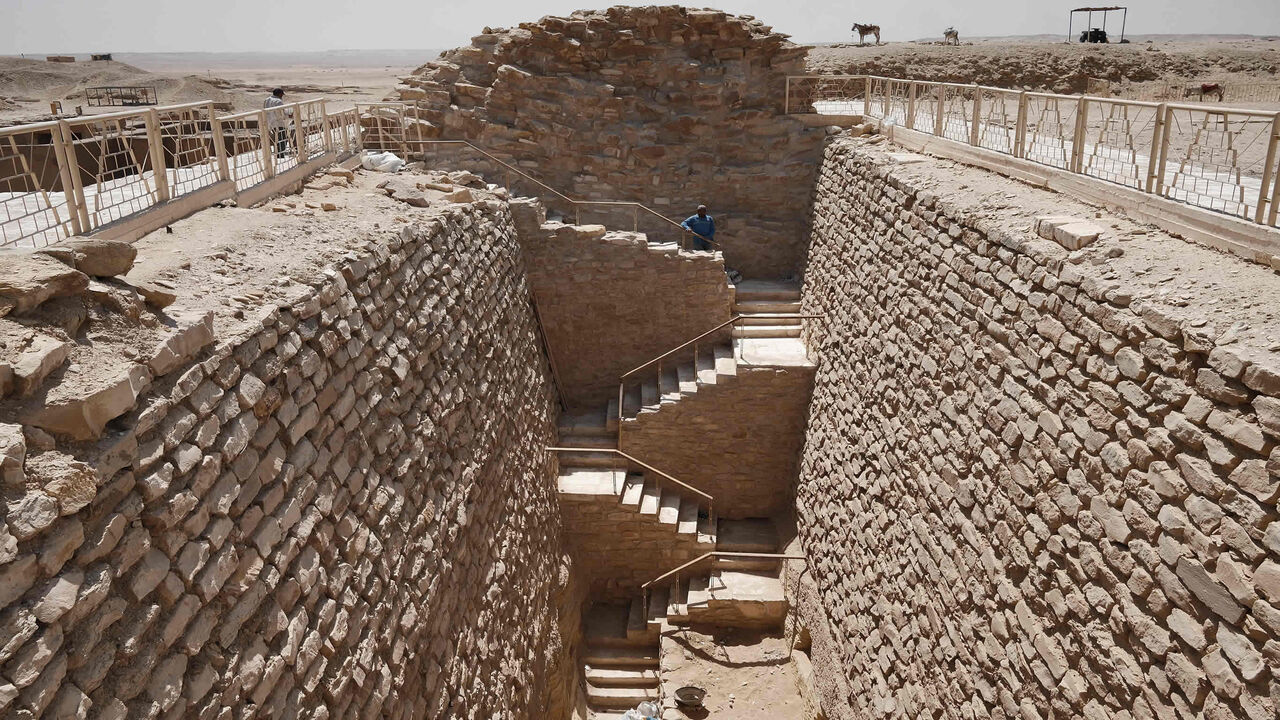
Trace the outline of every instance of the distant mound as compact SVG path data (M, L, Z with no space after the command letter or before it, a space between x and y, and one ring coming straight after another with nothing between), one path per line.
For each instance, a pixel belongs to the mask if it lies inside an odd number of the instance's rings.
M24 58L0 57L0 96L11 101L36 102L58 101L79 103L84 101L86 88L101 86L152 86L156 88L161 103L168 104L205 100L224 101L230 99L229 83L217 78L191 75L179 76L156 74L128 64L112 61L96 61L69 63L56 63Z

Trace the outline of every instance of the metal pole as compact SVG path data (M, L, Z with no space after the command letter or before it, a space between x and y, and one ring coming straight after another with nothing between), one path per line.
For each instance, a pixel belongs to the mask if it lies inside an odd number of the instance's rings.
M1069 27L1067 39L1068 43L1072 42L1073 34L1073 29L1074 11L1069 11Z
M1120 41L1123 43L1125 35L1125 29L1127 21L1127 7L1124 7L1122 14L1122 28Z
M791 77L789 75L785 80L784 103L784 114L789 114Z

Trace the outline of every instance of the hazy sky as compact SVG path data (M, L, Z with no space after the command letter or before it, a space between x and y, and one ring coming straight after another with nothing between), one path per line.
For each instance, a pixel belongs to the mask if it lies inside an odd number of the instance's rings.
M444 48L464 44L485 26L503 27L592 5L588 0L214 0L0 0L0 54L44 53L308 50L362 48ZM1003 0L913 0L894 2L833 2L822 0L723 0L719 9L756 16L802 42L843 41L852 21L879 23L886 41L938 35L947 25L955 25L962 36L1066 33L1066 10L1089 1ZM1224 33L1280 34L1280 0L1131 0L1128 33Z

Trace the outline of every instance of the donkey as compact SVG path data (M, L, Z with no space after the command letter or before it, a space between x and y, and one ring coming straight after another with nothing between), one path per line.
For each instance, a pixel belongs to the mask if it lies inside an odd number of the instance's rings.
M1200 83L1186 86L1184 90L1184 98L1189 98L1197 94L1202 103L1207 95L1217 95L1218 101L1223 102L1225 94L1225 87L1219 83Z
M944 32L944 45L959 45L959 38L958 31L953 28L955 27L949 27Z
M881 43L880 34L880 26L872 24L863 24L855 23L850 30L857 33L859 37L859 45L865 45L865 38L869 35L874 35L877 46Z

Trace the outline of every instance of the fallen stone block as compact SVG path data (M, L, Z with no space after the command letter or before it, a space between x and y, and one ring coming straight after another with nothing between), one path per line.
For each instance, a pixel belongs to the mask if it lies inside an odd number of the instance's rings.
M29 395L39 387L50 373L64 363L73 346L69 343L49 336L36 335L16 359L12 366L17 392L23 396Z
M179 327L152 351L151 358L147 363L153 376L158 377L166 374L188 362L202 349L214 340L213 323L213 312L208 312L197 318L178 319Z
M429 201L424 193L414 185L404 180L392 179L381 183L379 187L391 198L414 207L425 207L429 206Z
M157 280L153 281L133 283L132 287L142 295L148 305L156 309L163 309L176 301L175 286L164 281Z
M97 495L98 476L93 467L57 451L48 451L28 457L26 463L29 480L39 484L46 494L58 501L59 515L64 516L69 515L89 504Z
M1106 228L1079 218L1064 216L1042 216L1035 219L1035 232L1042 238L1056 242L1069 250L1077 250L1092 244L1105 232Z
M0 251L0 301L6 300L12 304L12 312L22 313L33 309L51 298L78 295L88 288L88 276L42 253L22 251Z
M91 440L100 437L105 424L133 408L139 395L150 385L151 374L145 365L131 364L113 373L90 380L87 388L83 382L65 382L50 391L43 405L28 411L23 417L23 422L73 440Z
M132 268L137 254L136 249L131 243L113 240L90 238L66 240L39 251L68 263L77 270L88 275L98 277L123 276Z
M460 188L445 195L444 199L449 202L458 203L469 203L474 201L474 196L468 188Z

